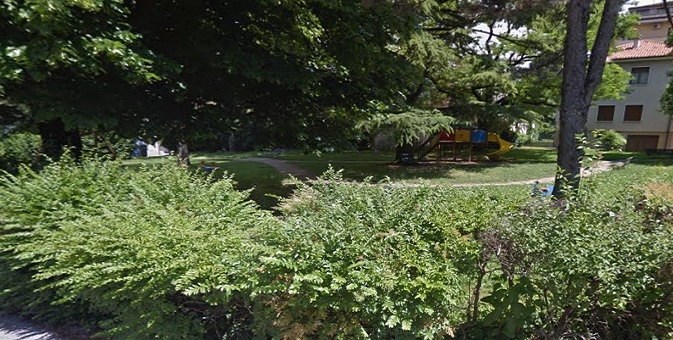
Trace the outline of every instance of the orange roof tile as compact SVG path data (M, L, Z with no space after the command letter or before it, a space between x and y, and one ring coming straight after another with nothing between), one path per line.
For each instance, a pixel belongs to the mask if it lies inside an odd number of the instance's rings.
M635 41L630 41L617 45L618 50L608 57L608 61L624 60L631 59L652 58L673 56L673 47L668 47L664 42L651 40L639 40L636 47Z

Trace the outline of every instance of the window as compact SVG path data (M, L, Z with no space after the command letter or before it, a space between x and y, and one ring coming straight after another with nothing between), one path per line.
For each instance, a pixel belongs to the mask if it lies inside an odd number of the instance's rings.
M649 73L650 68L648 67L635 67L631 69L631 72L632 78L629 82L629 84L646 84L648 83Z
M615 106L606 106L600 105L602 106L598 106L598 110L597 121L613 121L614 116Z
M625 106L624 117L624 121L641 121L643 106L641 105L627 105Z

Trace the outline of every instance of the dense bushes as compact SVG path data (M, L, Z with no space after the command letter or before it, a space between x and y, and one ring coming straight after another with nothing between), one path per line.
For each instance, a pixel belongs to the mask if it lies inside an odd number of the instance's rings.
M247 194L235 191L230 179L214 180L167 163L158 167L129 170L117 163L85 160L78 166L66 160L37 173L26 171L15 177L7 175L0 185L0 301L44 316L86 320L112 338L349 338L527 338L600 337L615 338L670 337L673 330L673 220L673 177L662 170L632 167L585 182L582 193L562 209L548 201L527 198L528 188L407 188L388 183L344 183L336 172L313 184L301 184L293 196L283 201L277 218L246 201Z
M16 133L5 136L0 136L0 169L12 173L17 173L20 166L25 165L29 167L37 167L43 160L40 153L41 143L40 136L28 133Z
M103 158L108 158L113 160L118 159L129 159L135 147L136 147L131 139L124 138L114 133L111 132L93 131L86 131L82 136L82 150L84 154L91 155Z
M476 244L468 237L473 230L493 227L496 214L476 208L491 199L482 192L466 195L459 203L452 200L455 190L408 189L374 184L348 185L333 177L322 184L302 187L293 198L284 203L282 219L276 219L244 202L245 194L234 191L230 179L214 182L170 165L130 172L116 163L85 160L80 166L65 162L47 167L40 175L29 171L2 181L0 215L3 225L1 262L16 271L0 280L5 292L4 301L52 316L94 319L109 335L119 338L179 338L222 335L237 336L251 334L286 337L382 337L398 335L430 337L453 333L464 317L471 294L464 288L470 281L469 259ZM502 205L493 204L494 212ZM29 296L32 302L20 299Z
M301 187L293 198L284 202L282 209L284 216L285 250L266 260L264 266L286 280L281 294L276 294L265 304L275 317L272 324L261 325L265 333L290 338L316 337L321 336L348 338L392 338L400 336L434 338L453 334L464 319L471 295L466 289L471 280L472 272L466 264L475 245L468 236L473 230L493 227L496 222L497 210L503 207L504 195L499 196L500 202L478 190L462 194L452 189L422 188L412 189L383 184L344 184L335 173L318 185Z
M670 272L673 261L673 225L670 220L655 217L663 209L670 209L671 199L670 192L663 191L652 192L651 187L670 188L673 177L665 172L651 172L649 182L632 173L624 172L601 176L598 180L586 182L581 195L570 200L568 209L559 209L544 201L532 203L519 211L513 212L499 231L507 242L503 242L503 251L493 256L502 270L497 270L502 276L484 301L492 305L493 310L485 316L480 327L475 328L479 336L533 338L667 338L673 335L673 279Z
M275 219L246 201L246 194L234 190L231 180L212 181L168 164L154 169L126 170L120 164L87 160L79 166L66 162L48 167L39 174L25 172L17 177L5 177L0 188L0 218L2 229L0 261L3 267L15 268L15 274L0 277L5 301L51 317L87 318L103 322L98 325L117 338L196 338L219 327L231 329L235 327L234 305L211 305L211 295L221 291L237 291L236 284L247 285L247 278L254 273L256 259L264 249L264 240L254 241L261 235L272 238ZM206 284L209 290L201 292L190 287L197 283ZM229 293L227 303L237 298ZM29 295L32 301L21 300ZM69 316L62 311L74 311Z

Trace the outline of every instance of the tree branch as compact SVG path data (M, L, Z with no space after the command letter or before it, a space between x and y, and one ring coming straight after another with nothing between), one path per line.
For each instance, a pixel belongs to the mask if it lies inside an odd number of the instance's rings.
M472 28L472 31L478 33L488 34L500 39L507 41L519 46L531 48L535 48L535 49L539 48L536 43L528 41L519 40L505 35L494 33L480 29Z
M594 44L592 48L588 68L584 85L585 93L585 102L589 103L601 81L603 71L616 26L618 13L621 7L621 0L605 0L605 3L600 24Z
M489 29L488 37L485 42L485 48L488 54L489 55L493 54L492 53L490 46L491 39L492 39L494 35L494 31L493 29L496 23L495 19L488 27Z

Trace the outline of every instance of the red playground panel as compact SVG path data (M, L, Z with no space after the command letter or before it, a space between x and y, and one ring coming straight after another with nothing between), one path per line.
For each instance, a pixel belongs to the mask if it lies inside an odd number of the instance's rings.
M450 134L445 131L442 131L439 136L439 141L455 141L455 136L454 134Z

